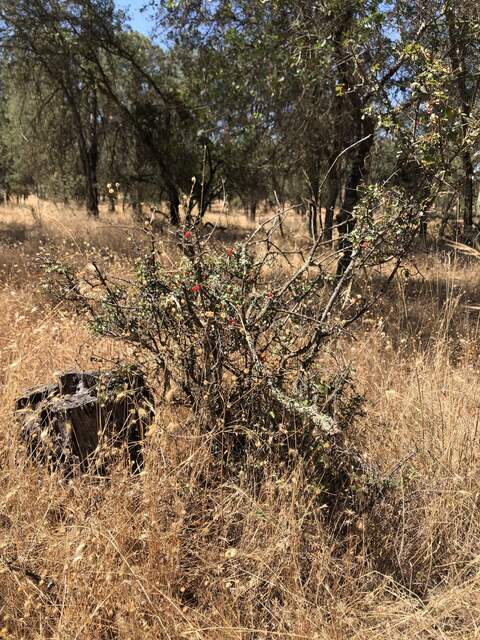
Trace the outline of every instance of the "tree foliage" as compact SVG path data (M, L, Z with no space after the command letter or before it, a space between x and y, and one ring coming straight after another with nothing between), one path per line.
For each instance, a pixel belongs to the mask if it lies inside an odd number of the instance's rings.
M308 227L313 239L339 237L340 274L351 258L356 211L373 186L384 182L418 195L420 211L435 205L438 192L459 194L466 230L473 224L477 142L477 75L480 20L476 6L464 3L460 9L448 1L382 2L375 0L271 1L221 0L217 2L160 0L148 4L157 28L156 41L130 30L127 16L108 0L12 2L0 1L0 35L3 90L0 129L4 148L3 187L10 190L29 189L57 198L83 199L91 215L97 215L99 193L105 193L107 184L118 183L137 214L143 201L168 201L171 223L179 225L182 196L188 196L187 217L196 208L200 220L213 199L227 196L238 201L254 217L260 200L309 211Z

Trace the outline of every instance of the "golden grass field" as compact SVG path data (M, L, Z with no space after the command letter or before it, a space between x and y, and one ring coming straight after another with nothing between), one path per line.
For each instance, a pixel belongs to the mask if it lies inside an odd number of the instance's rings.
M356 436L371 461L396 480L395 500L381 502L363 518L356 518L341 545L306 499L301 469L281 479L273 474L256 496L248 485L225 485L210 491L202 490L202 472L211 463L201 440L186 432L181 408L173 404L162 411L148 437L145 471L134 479L119 465L108 479L78 478L68 482L28 463L17 443L12 403L21 389L51 380L57 370L95 366L92 355L115 359L121 346L92 337L82 320L45 301L35 255L45 246L53 246L73 260L84 261L90 253L121 268L129 261L128 214L103 215L99 221L88 220L82 213L34 203L34 215L28 206L0 208L0 383L0 638L65 640L244 639L367 640L480 639L480 442L479 311L469 308L480 303L480 263L444 248L418 249L414 266L397 278L385 299L341 344L341 358L352 361L357 386L367 397L366 415L357 423ZM240 225L243 217L223 216L221 225ZM292 220L285 231L291 242L298 222ZM359 296L369 281L354 284ZM231 548L232 531L238 543Z

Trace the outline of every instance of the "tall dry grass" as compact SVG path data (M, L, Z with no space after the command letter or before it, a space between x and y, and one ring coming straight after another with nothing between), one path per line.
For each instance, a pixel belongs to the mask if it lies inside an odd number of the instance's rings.
M81 477L69 481L28 464L17 443L12 405L20 389L51 379L57 370L92 366L92 356L115 360L120 346L93 339L81 320L45 302L34 257L44 244L81 261L93 250L120 268L128 262L131 249L123 223L106 215L98 222L89 221L79 213L43 210L41 224L25 209L0 210L0 356L1 360L0 443L0 637L63 640L86 639L219 639L295 638L333 640L480 639L480 383L478 374L479 312L468 308L479 302L480 263L445 249L419 250L415 263L399 276L385 299L339 347L343 359L353 361L357 386L367 397L366 414L352 435L363 447L366 457L392 479L392 490L362 515L352 514L351 526L339 538L327 515L309 502L300 466L286 477L271 469L259 492L244 477L238 484L210 485L207 477L214 463L200 437L186 428L186 410L173 404L162 411L147 438L145 471L132 479L119 462L108 479ZM351 295L360 295L376 281L366 274L364 282L356 282Z

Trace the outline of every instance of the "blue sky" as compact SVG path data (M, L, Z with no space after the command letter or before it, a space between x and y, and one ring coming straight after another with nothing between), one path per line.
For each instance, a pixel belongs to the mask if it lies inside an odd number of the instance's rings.
M141 7L145 5L145 0L117 0L116 4L119 8L128 10L128 12L131 18L131 25L133 29L142 33L149 35L152 29L153 24L150 18L148 12L142 13L140 11Z

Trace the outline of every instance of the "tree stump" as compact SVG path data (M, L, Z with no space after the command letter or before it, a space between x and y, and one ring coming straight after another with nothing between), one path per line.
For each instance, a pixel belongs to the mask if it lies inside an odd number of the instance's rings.
M59 375L58 382L28 389L16 400L15 414L20 426L19 437L26 446L30 458L34 461L46 465L51 469L63 468L67 476L80 472L94 471L98 473L105 473L108 463L119 448L126 447L132 467L138 471L143 466L142 443L146 431L154 419L154 398L142 374L136 370L102 372L67 372Z

